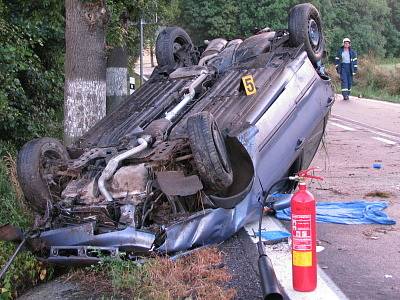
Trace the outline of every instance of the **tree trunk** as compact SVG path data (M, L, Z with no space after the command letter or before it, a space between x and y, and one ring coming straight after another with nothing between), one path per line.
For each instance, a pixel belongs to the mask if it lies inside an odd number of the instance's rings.
M65 34L66 46L65 69L64 104L64 141L66 145L69 145L85 133L102 118L106 115L106 80L105 31L108 15L103 1L89 2L82 2L79 0L65 0L66 14L66 27Z
M107 89L106 93L107 95L107 114L111 113L128 95L128 57L126 49L122 47L117 47L112 49L111 53L107 61L107 73L106 77Z

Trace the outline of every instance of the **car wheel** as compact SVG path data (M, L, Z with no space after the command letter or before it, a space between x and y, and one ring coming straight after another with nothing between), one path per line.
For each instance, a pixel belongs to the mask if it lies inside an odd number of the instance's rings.
M56 173L61 168L65 167L69 157L68 153L60 141L52 138L38 138L30 141L24 145L18 154L17 163L17 171L18 177L22 190L29 205L36 211L40 213L44 212L47 206L47 202L59 197L65 185Z
M294 6L290 11L289 16L289 36L291 44L296 47L304 44L305 49L311 62L315 64L322 59L325 46L325 40L323 35L321 18L317 9L312 5L308 3L305 3Z
M209 190L217 192L225 189L231 185L233 181L233 174L230 160L228 156L224 139L215 121L210 113L206 112L201 112L189 117L187 121L187 129L189 137L190 145L194 158L195 164L202 180L205 185Z
M156 56L157 62L160 67L166 66L170 66L174 69L181 67L189 66L193 64L192 57L192 53L193 45L191 40L189 36L186 31L179 27L167 27L160 32L157 38L156 43Z

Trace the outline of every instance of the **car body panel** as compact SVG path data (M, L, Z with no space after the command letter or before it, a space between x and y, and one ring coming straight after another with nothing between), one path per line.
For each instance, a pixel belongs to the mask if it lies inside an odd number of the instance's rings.
M167 237L165 242L158 250L173 252L188 249L206 244L222 242L249 222L253 221L259 216L260 202L263 191L268 190L276 180L283 177L293 162L301 153L305 154L302 163L302 167L307 167L311 162L324 131L329 107L329 98L333 96L329 80L324 80L319 77L304 54L298 59L304 61L300 68L282 81L286 83L284 90L276 98L267 93L261 96L269 95L274 100L262 117L257 116L247 120L252 125L238 134L238 139L246 148L256 168L255 177L251 190L244 199L233 209L219 208L201 212L186 220L165 229ZM280 97L292 100L283 102L278 101ZM300 140L304 141L299 146L296 142ZM318 97L318 95L325 95L325 97ZM259 77L255 76L256 83ZM220 116L213 111L215 116Z
M93 246L113 255L118 251L126 251L138 254L153 251L171 253L209 244L222 242L258 216L264 193L278 180L309 165L320 143L333 100L333 90L329 78L317 72L302 47L289 47L287 33L267 32L249 38L220 44L227 46L221 52L200 58L201 65L187 67L171 70L167 67L157 67L149 80L95 126L68 148L71 159L67 165L70 181L60 197L62 201L56 208L57 218L48 219L33 239L51 250L47 260L53 262L92 262L98 259L90 255ZM217 193L202 182L190 149L187 126L188 118L205 111L213 117L223 135L229 159L232 165L233 184ZM246 95L241 78L251 75L256 87L256 94ZM145 144L144 151L131 155L126 154ZM107 197L103 192L108 180L112 191ZM115 164L108 178L103 177L110 164ZM293 186L278 186L277 191L289 191ZM65 221L76 214L75 225ZM176 212L176 202L182 207L180 213ZM168 112L176 111L176 116L169 118ZM124 156L123 162L113 160ZM64 257L59 253L73 253ZM190 188L180 185L191 184Z

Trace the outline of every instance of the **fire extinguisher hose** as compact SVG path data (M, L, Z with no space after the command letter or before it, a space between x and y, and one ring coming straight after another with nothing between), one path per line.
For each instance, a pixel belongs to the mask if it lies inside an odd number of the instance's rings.
M271 262L269 258L266 253L265 248L262 242L261 235L262 220L264 208L266 204L266 200L274 186L285 181L289 180L289 178L285 177L273 183L267 192L263 194L263 198L261 204L259 222L259 240L257 244L259 256L258 261L258 265L260 276L261 284L263 295L263 300L282 300L283 296Z

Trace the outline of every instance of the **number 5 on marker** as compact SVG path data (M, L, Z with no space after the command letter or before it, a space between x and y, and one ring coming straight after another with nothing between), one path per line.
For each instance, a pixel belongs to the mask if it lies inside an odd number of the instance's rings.
M256 88L253 77L252 75L247 75L242 77L242 82L244 86L245 90L247 96L252 95L256 93Z

